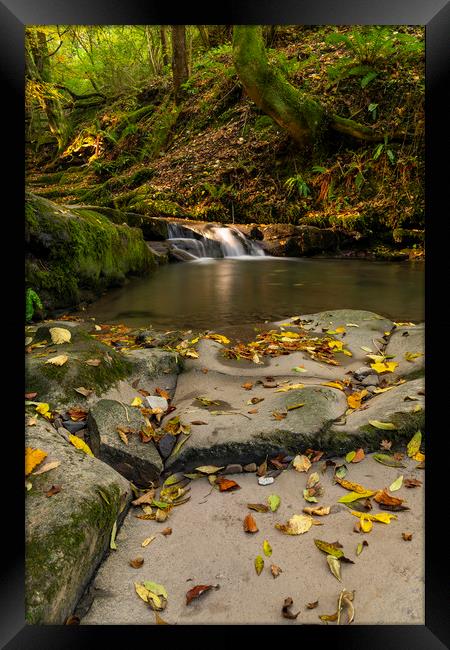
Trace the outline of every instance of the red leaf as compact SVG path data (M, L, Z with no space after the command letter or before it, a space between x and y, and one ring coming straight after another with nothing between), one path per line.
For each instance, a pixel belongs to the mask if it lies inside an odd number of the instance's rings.
M32 400L39 394L36 392L31 392L29 393L25 393L25 399L28 400Z
M224 477L219 477L216 481L216 485L218 485L220 491L230 491L238 489L240 489L240 487L235 481L228 479Z
M351 462L354 463L360 462L360 461L364 459L365 455L364 451L362 448L358 448Z
M248 533L255 533L259 530L257 526L256 522L254 518L251 514L248 514L245 518L243 524L244 527L244 531Z
M218 585L196 585L190 590L186 594L186 605L188 605L193 599L197 598L207 591L213 588L216 589L218 588Z
M53 495L57 494L62 490L62 486L57 486L53 485L47 493L46 491L46 496L49 497L53 496Z

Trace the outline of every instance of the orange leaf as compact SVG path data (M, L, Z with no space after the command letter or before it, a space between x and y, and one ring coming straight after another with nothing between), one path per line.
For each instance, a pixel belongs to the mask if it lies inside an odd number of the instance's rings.
M357 463L364 459L365 455L364 451L362 448L358 448L360 449L357 449L354 457L351 462L353 463Z
M35 449L28 447L25 450L25 476L29 475L37 465L38 465L47 457L48 453L39 449Z
M231 491L233 490L240 489L240 486L234 481L223 477L219 477L216 481L216 485L218 485L220 491Z
M257 526L256 522L254 518L251 514L249 514L245 517L243 525L244 527L244 531L248 533L255 533L259 530Z

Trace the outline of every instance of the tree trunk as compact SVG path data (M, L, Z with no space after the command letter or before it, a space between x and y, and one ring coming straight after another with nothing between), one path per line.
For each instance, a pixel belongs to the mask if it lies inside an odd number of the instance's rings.
M167 66L169 62L167 51L167 46L166 27L164 26L160 26L161 51L162 56L163 66Z
M186 31L184 25L172 25L172 66L175 102L179 105L182 95L181 85L186 82L188 78L188 69L186 51Z
M364 141L381 142L387 136L390 140L406 138L408 134L398 132L387 134L376 132L372 128L334 114L327 114L322 106L288 82L280 72L268 63L261 26L236 26L233 31L233 55L235 68L245 91L261 110L273 118L275 122L289 133L294 140L302 146L309 145L318 139L320 133L328 128L348 136Z
M207 26L203 25L197 25L203 45L206 50L208 50L210 46L208 29Z
M325 112L320 105L290 84L277 69L269 65L265 50L262 30L262 26L234 26L233 41L233 51L234 63L239 77L247 93L254 102L279 125L288 132L295 141L302 145L306 145L312 143L323 126L325 118Z

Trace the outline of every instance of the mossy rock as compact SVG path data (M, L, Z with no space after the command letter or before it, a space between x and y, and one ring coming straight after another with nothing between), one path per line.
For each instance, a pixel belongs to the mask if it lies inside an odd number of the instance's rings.
M26 493L26 551L25 558L26 620L28 624L63 624L72 613L108 548L114 523L120 525L131 499L129 483L111 467L75 448L61 437L50 423L39 421L37 425L26 429L26 446L47 451L46 461L60 460L60 466L43 475L27 477L33 487ZM46 497L46 493L52 485L61 485L61 491L50 498Z
M130 374L132 370L132 364L124 355L96 340L80 328L68 344L53 345L50 338L46 347L35 348L26 357L26 374L25 383L27 392L37 392L39 401L51 403L51 406L72 404L79 396L75 389L81 387L92 390L99 397L105 390ZM68 361L60 366L45 363L51 358L60 355L68 355ZM92 366L85 362L91 359L100 359L99 366ZM49 353L49 348L56 352ZM46 330L47 326L38 330ZM39 340L40 335L33 340Z
M26 283L39 294L46 308L62 308L75 305L84 299L92 300L106 288L123 284L128 275L144 275L157 266L155 259L143 240L141 231L126 225L117 225L96 211L77 207L69 208L55 204L43 198L28 194L26 200L26 240L27 244Z

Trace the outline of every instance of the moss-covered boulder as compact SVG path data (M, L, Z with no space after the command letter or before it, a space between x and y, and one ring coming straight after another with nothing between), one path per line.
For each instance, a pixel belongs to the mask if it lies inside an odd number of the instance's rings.
M52 407L59 405L67 405L81 398L75 389L82 387L92 391L94 395L99 396L108 388L131 373L133 368L129 360L121 353L93 338L82 325L73 327L67 323L51 322L38 328L31 344L40 343L40 347L32 347L30 352L26 355L26 392L38 392L38 400L50 403ZM68 343L53 345L48 331L54 326L69 329L72 335ZM46 362L60 355L68 356L67 361L62 365L55 365Z
M145 240L150 240L161 241L168 238L168 222L166 218L160 218L143 214L139 214L108 207L101 206L84 206L84 209L93 210L109 218L114 223L121 225L125 223L132 227L136 227L141 229Z
M108 548L114 523L120 525L131 499L130 484L111 467L77 449L61 437L50 423L39 421L37 425L26 428L26 446L43 450L48 454L43 462L60 460L60 466L36 477L32 474L27 477L32 486L26 494L26 621L30 624L62 624L73 611ZM59 492L50 497L45 496L52 486L60 486Z
M80 207L69 208L27 193L25 206L27 254L26 263L26 281L40 296L47 308L61 308L78 304L81 300L92 299L107 287L120 286L128 275L143 275L156 266L155 258L143 240L141 229L115 224L107 217L93 210Z

